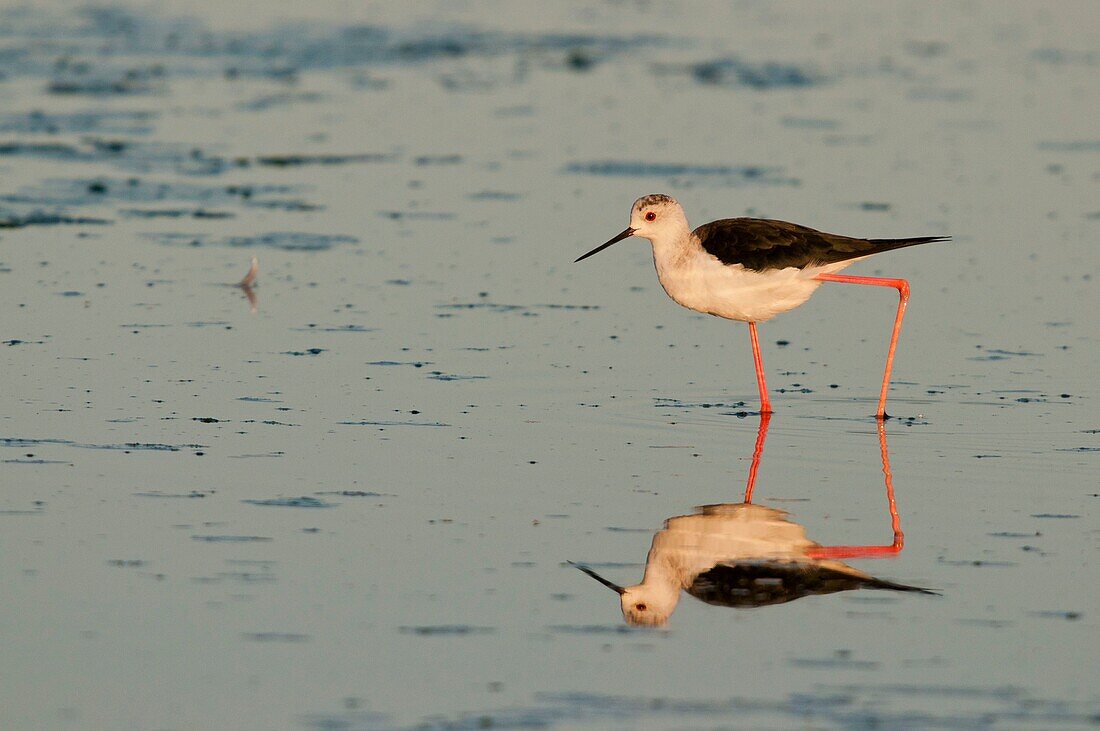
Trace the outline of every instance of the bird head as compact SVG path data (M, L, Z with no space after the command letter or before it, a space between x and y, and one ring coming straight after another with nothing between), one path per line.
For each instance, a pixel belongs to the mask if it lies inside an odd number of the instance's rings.
M626 587L620 586L604 578L588 567L570 562L574 566L608 588L619 594L622 613L625 621L632 626L642 626L659 627L666 623L679 602L679 587L673 584L663 583L640 584Z
M575 263L585 259L624 239L634 236L645 238L651 241L676 237L689 229L685 213L680 205L675 199L663 194L652 194L637 199L632 207L629 227L610 240L576 259Z

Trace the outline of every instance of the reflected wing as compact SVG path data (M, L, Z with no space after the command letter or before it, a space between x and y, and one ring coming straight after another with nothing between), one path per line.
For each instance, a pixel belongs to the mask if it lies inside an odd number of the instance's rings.
M922 237L899 239L860 239L825 233L801 225L775 220L748 218L735 218L715 221L697 228L694 233L706 251L728 265L738 264L750 270L759 271L791 267L800 268L844 261L898 248L950 239L947 237Z
M732 607L746 608L780 604L804 597L864 588L926 593L935 593L919 587L908 586L874 578L851 569L852 573L815 562L793 562L754 562L718 565L698 576L687 591L693 596L709 604Z

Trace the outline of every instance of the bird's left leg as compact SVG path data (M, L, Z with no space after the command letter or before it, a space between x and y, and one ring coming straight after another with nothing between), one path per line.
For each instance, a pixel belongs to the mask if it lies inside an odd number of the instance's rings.
M750 320L748 324L750 331L751 342L760 396L761 404L760 410L761 416L770 415L772 411L768 394L761 353L758 338L756 323Z
M885 407L887 395L896 347L910 295L909 283L903 279L868 277L832 274L820 274L815 277L818 281L891 287L896 288L899 292L899 302L886 362L884 375L876 417L880 420L887 418Z

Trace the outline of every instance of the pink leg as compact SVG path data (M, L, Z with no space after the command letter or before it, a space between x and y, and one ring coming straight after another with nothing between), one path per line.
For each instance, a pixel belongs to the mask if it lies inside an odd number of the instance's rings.
M885 406L896 347L908 301L910 296L910 290L908 282L903 279L869 277L829 274L821 274L816 277L819 281L894 287L899 291L899 303L886 362L884 375L876 417L881 420L889 417L885 411Z
M768 427L771 416L771 412L762 412L761 418L754 450L743 502L747 504L751 502L757 474L767 435Z
M849 546L820 546L810 551L810 558L825 559L867 558L895 555L904 548L904 535L901 528L900 519L896 504L886 438L885 424L881 419L878 423L878 431L882 464L889 510L892 520L893 542L889 545Z
M755 367L757 378L761 404L760 411L761 415L770 415L772 412L768 395L765 377L758 339L756 322L749 321L749 326Z

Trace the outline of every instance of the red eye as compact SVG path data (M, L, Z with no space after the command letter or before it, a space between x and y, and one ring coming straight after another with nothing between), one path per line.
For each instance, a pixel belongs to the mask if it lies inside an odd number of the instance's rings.
M656 213L651 211L646 213L644 217L646 221L653 222L656 218Z

